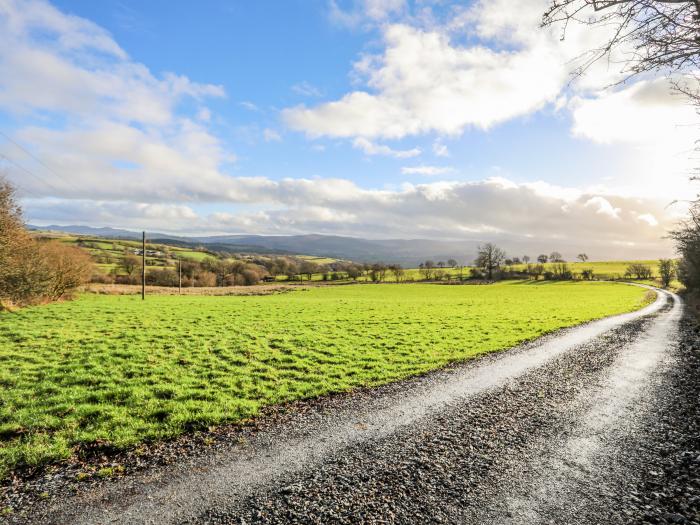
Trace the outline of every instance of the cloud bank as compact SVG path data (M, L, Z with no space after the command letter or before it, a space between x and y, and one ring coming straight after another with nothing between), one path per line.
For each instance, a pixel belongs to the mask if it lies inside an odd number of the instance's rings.
M29 220L40 223L76 223L191 233L326 233L373 237L551 240L554 244L580 239L584 247L624 246L648 255L669 253L663 236L674 217L655 200L598 188L563 188L542 182L516 183L502 178L471 181L434 180L429 183L369 188L333 176L297 178L231 176L227 171L237 158L213 131L208 101L227 97L221 85L199 83L176 73L155 74L125 52L105 30L87 20L65 14L42 0L0 0L0 111L24 124L11 134L33 154L27 154L8 141L0 140L0 154L15 160L31 171L23 171L0 157L0 167L20 188ZM361 56L352 69L365 85L334 100L284 109L281 116L288 126L309 136L346 139L359 154L400 160L395 172L406 175L444 177L460 175L453 167L420 163L421 147L392 147L384 141L428 135L436 158L451 156L443 139L460 136L467 129L488 130L503 123L548 108L570 114L573 134L584 140L602 143L659 144L674 146L678 121L692 122L695 114L669 94L663 80L644 79L613 90L601 90L601 82L615 77L610 71L599 69L570 89L566 60L590 44L595 35L576 31L563 45L554 34L535 31L542 0L527 0L514 5L500 0L453 8L448 22L441 22L423 12L420 19L410 13L407 3L364 0L348 12L331 2L331 18L347 28L375 24L382 36L382 52ZM262 135L270 146L283 138L276 128L265 128ZM322 92L303 82L293 90L318 99ZM51 168L47 172L32 155Z

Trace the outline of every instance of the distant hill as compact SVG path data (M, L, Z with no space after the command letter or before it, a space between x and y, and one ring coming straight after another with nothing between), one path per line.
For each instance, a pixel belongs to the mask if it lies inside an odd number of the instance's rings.
M27 228L31 230L52 231L60 232L78 235L83 235L101 237L115 238L136 239L141 238L141 233L121 229L117 229L106 227L97 228L88 226L72 225L67 226L53 225L43 226L27 225ZM167 236L165 233L161 235Z
M476 252L477 241L442 241L423 239L397 239L375 240L338 236L312 234L307 235L274 236L252 235L183 236L177 236L161 233L147 232L148 239L153 242L169 242L174 245L194 247L204 245L210 250L243 253L252 253L288 255L299 254L326 257L356 261L399 263L408 266L415 266L420 262L428 259L445 261L451 258L467 263L472 261ZM28 225L29 229L57 231L78 235L112 238L137 239L141 238L141 233L127 230L110 228L98 228L77 225L63 226L54 225L46 226L36 226Z
M311 234L312 235L272 236L242 235L203 237L195 239L205 244L214 243L232 246L241 245L255 247L268 253L283 252L336 258L357 261L399 263L410 266L414 266L427 259L446 261L451 258L470 263L474 259L478 242L474 241L441 241L422 239L392 239L374 240L340 236L335 236Z

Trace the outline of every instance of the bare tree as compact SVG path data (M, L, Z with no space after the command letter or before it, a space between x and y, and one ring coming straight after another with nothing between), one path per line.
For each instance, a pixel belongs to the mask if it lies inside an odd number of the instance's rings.
M549 255L549 258L550 262L554 263L555 262L564 262L563 257L560 252L554 251Z
M435 265L433 261L428 260L424 262L419 264L419 272L423 277L424 280L431 280L434 274Z
M575 73L582 74L594 63L603 58L609 58L619 52L625 59L620 72L627 77L650 71L685 72L695 73L700 67L700 0L552 0L543 17L543 26L561 25L564 40L569 24L576 23L592 26L606 26L612 28L609 39L598 47L590 50L584 55ZM676 88L690 97L696 104L700 103L698 89L689 83L677 84Z
M478 254L474 265L483 269L486 273L489 280L493 280L493 272L501 266L506 256L504 251L492 243L486 243L478 247Z
M523 255L522 260L524 264L528 264L531 260L530 256L526 255Z
M403 278L405 274L405 270L403 269L402 265L398 264L393 264L388 266L388 270L393 274L395 279L397 283L401 281Z
M545 254L540 254L537 258L538 263L543 264L547 263L548 259L548 256Z
M128 253L123 256L120 266L130 278L134 272L141 267L141 258L133 254L128 254Z
M309 281L312 279L314 273L317 273L319 270L319 266L311 261L302 261L299 267L299 273L306 276Z
M581 253L577 255L577 257L580 261L585 263L589 258L587 254L585 253Z
M676 229L672 231L670 235L674 240L676 245L676 249L681 258L677 267L677 275L680 281L690 290L694 291L700 289L700 202L696 201L690 207L688 218L680 222Z
M647 265L640 263L631 263L627 268L625 274L629 278L633 278L641 280L646 280L651 278L653 274L651 268Z
M449 267L453 268L457 267L458 264L456 260L451 258L452 259L448 259L447 263Z
M375 263L371 266L370 273L370 279L374 282L382 282L385 280L388 269L387 265L381 262Z
M457 271L457 275L460 282L464 280L464 271L469 267L463 266L465 265L458 264L456 267Z

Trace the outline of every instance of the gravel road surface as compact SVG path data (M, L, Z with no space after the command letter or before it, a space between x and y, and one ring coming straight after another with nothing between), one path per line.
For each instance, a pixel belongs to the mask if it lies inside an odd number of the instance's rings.
M10 523L446 523L577 523L680 523L700 525L700 453L698 412L700 337L677 296L661 291L655 303L642 310L567 329L522 346L407 381L300 405L291 415L243 433L205 453L185 454L174 464L150 468L120 479L77 485L70 492L31 505L7 517Z

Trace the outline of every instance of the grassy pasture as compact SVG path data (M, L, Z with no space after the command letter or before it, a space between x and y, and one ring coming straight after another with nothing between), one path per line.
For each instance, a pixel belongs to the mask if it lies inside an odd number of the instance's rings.
M505 282L489 286L393 285L366 285L312 288L279 295L236 297L176 296L149 297L145 303L133 296L84 295L79 300L0 314L0 478L19 465L36 465L68 457L79 444L106 442L123 448L141 441L169 437L196 428L249 418L266 405L393 381L513 345L557 329L612 314L633 310L645 304L645 289L613 283L561 283Z
M625 273L628 266L636 263L648 265L651 269L654 277L658 277L658 260L628 260L626 261L589 261L584 263L579 261L575 262L566 262L572 272L579 273L585 269L592 269L596 278L617 279L624 278ZM515 265L512 267L519 270L525 269L527 265ZM552 268L551 263L544 264L545 270Z

